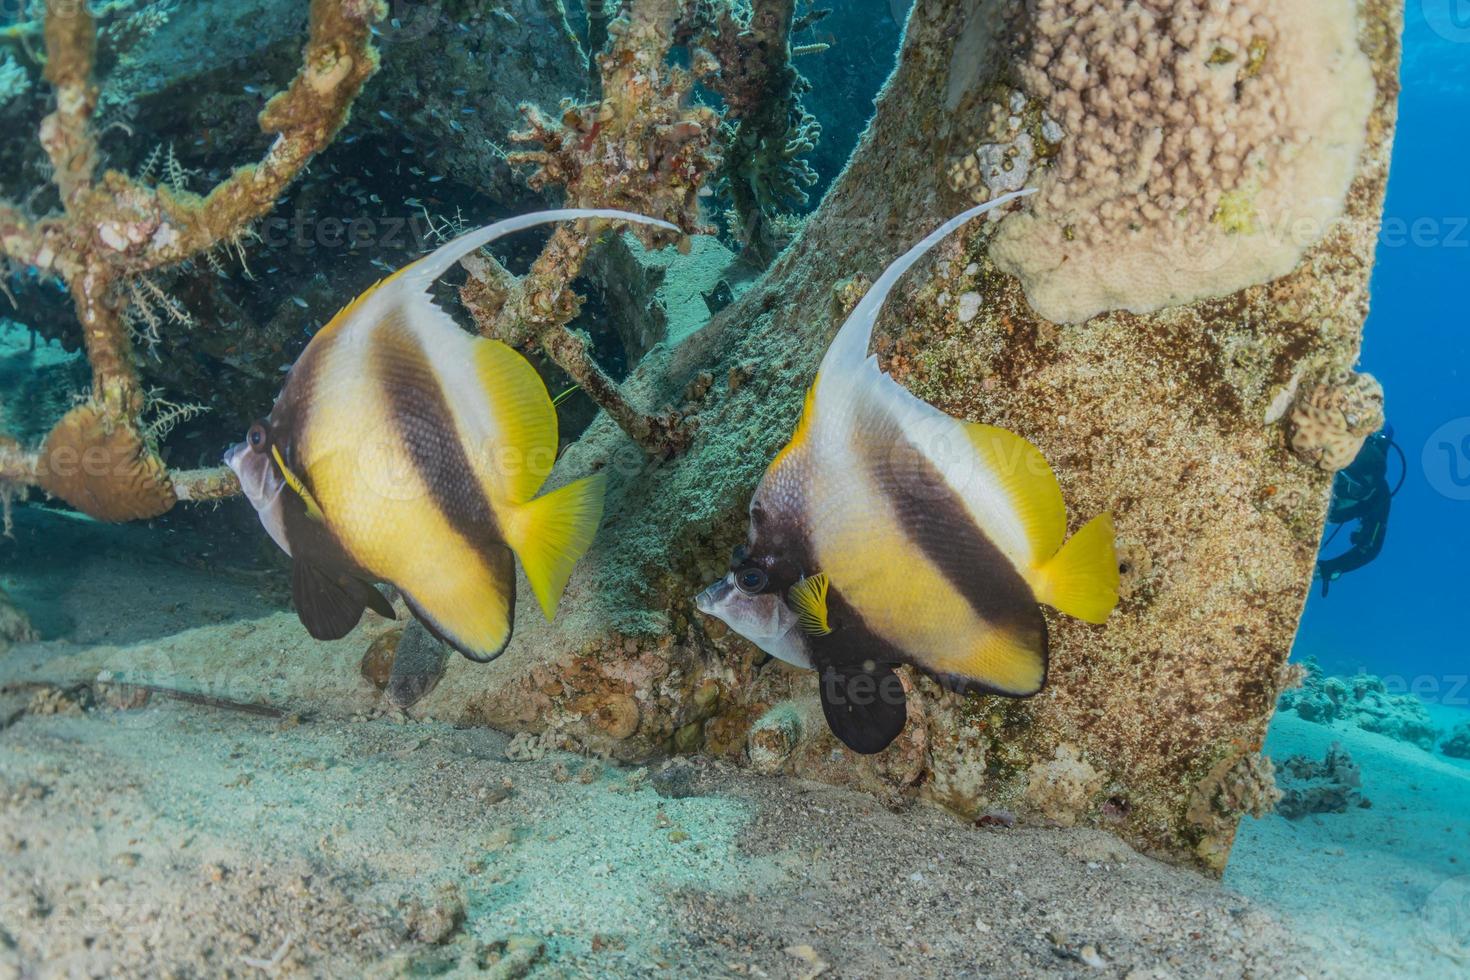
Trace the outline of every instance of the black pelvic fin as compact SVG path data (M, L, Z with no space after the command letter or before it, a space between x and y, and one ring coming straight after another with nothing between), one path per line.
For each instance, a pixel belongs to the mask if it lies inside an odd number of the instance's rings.
M852 750L861 754L874 754L886 748L902 731L907 719L906 696L901 679L890 664L836 665L819 666L819 692L825 717L834 735Z
M293 601L299 618L311 636L319 640L335 640L346 636L358 623L364 610L369 607L389 619L396 618L391 605L371 584L346 575L333 576L309 562L298 560L293 565L292 588Z

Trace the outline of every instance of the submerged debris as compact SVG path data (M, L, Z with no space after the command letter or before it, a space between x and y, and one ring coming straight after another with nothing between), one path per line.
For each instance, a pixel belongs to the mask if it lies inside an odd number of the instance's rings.
M1358 767L1346 750L1334 742L1322 762L1318 762L1304 755L1294 755L1281 760L1276 764L1276 782L1282 794L1275 811L1288 819L1295 820L1314 813L1343 813L1353 807L1367 808L1372 804L1360 793L1361 775Z

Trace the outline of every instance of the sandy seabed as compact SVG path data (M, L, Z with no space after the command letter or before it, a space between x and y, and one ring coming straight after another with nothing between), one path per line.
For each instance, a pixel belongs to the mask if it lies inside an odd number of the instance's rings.
M867 796L688 758L641 768L539 749L496 732L385 716L348 655L323 653L322 710L269 717L154 695L141 704L122 693L89 705L63 693L65 676L92 681L100 663L147 668L186 688L192 666L241 660L225 692L292 689L293 666L314 651L283 604L278 574L224 538L161 528L105 528L28 507L0 556L0 583L30 615L42 638L0 656L0 978L81 976L1008 977L1349 977L1466 975L1470 910L1447 904L1467 871L1466 766L1369 734L1279 719L1269 750L1320 755L1338 739L1359 759L1373 808L1290 821L1274 816L1247 824L1225 885L1151 860L1099 831L971 826L927 805L893 810ZM360 656L366 638L342 640Z

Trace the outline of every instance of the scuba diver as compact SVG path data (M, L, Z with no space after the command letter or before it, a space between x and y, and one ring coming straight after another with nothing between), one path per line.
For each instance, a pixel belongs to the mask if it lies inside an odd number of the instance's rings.
M1348 572L1361 568L1376 558L1382 549L1386 532L1391 501L1402 486L1407 475L1407 465L1403 452L1393 439L1392 426L1386 426L1383 430L1369 437L1352 463L1335 475L1327 521L1338 525L1321 547L1325 549L1348 522L1356 522L1357 526L1350 534L1350 547L1344 552L1333 557L1319 560L1317 568L1322 584L1322 595L1326 597L1331 583ZM1387 478L1389 451L1398 453L1402 472L1396 485L1390 490Z

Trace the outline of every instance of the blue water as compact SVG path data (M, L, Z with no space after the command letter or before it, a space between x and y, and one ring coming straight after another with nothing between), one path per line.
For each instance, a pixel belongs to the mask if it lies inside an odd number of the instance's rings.
M1470 154L1470 134L1464 124L1470 80L1470 4L1448 0L1411 0L1408 12L1400 119L1361 366L1381 380L1387 396L1387 415L1407 459L1407 476L1394 504L1383 551L1374 563L1335 582L1326 600L1315 590L1300 628L1297 654L1314 656L1336 673L1363 670L1383 675L1401 675L1431 701L1455 697L1470 706L1470 686L1452 690L1470 670L1470 604L1466 604L1467 562L1470 558L1470 442L1470 319L1465 298L1470 281L1470 184L1463 169ZM1346 528L1327 549L1330 554L1343 550L1351 528ZM1396 458L1390 465L1391 484L1401 471Z

